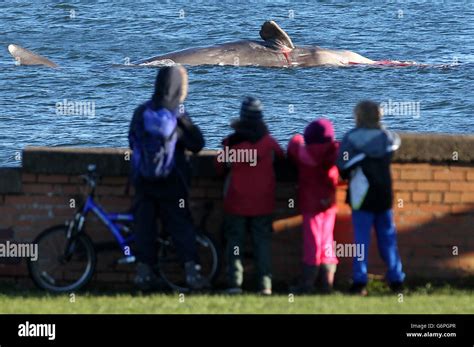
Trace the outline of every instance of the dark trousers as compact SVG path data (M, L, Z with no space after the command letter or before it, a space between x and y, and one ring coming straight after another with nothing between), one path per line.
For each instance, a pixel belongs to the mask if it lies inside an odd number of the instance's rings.
M160 198L150 193L143 193L137 192L135 207L137 258L138 262L145 263L154 266L157 261L157 246L156 242L157 230L157 217L159 217L165 230L171 235L174 244L179 258L184 263L191 261L198 261L196 246L196 236L195 229L190 212L187 206L187 200L182 207L183 201L178 198Z
M272 216L267 215L263 216L246 217L228 214L225 214L225 230L227 245L226 253L228 265L227 274L229 287L241 287L243 282L243 272L244 270L242 262L247 224L248 224L252 234L254 250L253 248L254 257L257 273L259 289L272 289L272 283L271 245L272 231Z

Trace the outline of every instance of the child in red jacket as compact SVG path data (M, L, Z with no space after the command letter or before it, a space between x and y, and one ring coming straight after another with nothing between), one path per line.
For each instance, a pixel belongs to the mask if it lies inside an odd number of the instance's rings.
M298 134L291 139L288 148L288 156L298 166L298 204L303 217L303 275L300 284L291 290L298 292L310 292L314 290L315 281L318 277L320 269L324 288L328 292L332 289L336 268L338 261L334 253L333 234L337 210L335 196L338 179L338 170L335 165L338 149L338 145L334 138L334 130L330 120L320 119L309 124L305 129L304 137Z
M224 188L224 225L227 244L226 253L228 268L227 272L229 288L227 292L231 294L237 294L242 292L243 274L242 257L245 238L245 232L248 225L252 233L254 249L254 256L261 295L271 295L272 288L271 276L271 250L272 216L275 206L275 191L276 183L273 163L275 156L284 158L284 152L275 140L269 133L263 119L261 102L257 99L248 96L242 103L240 119L231 124L235 132L223 140L223 148L216 158L216 167L221 174L227 172Z

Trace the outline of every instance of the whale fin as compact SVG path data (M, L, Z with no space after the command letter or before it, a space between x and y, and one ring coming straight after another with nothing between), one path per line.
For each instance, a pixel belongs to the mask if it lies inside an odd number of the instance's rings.
M288 34L274 21L266 21L262 26L259 33L261 38L272 45L283 46L293 49L295 48Z
M8 47L9 52L19 65L42 65L54 68L59 67L55 63L46 58L36 54L20 46L11 43Z

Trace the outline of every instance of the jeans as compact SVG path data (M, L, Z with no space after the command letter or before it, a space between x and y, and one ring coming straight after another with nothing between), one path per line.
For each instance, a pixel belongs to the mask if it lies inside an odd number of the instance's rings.
M378 248L380 254L387 267L387 271L386 275L387 279L390 283L397 282L403 282L405 275L402 270L402 265L398 250L396 236L396 230L393 218L393 212L391 209L380 213L375 213L359 210L352 210L352 219L354 231L355 243L364 245L364 255L362 261L354 257L353 264L353 279L354 283L365 284L368 280L367 275L368 257L372 227L374 225L377 238Z

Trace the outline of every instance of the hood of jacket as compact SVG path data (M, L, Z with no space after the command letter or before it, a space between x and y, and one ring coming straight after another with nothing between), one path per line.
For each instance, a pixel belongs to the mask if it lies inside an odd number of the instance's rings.
M228 137L227 145L233 146L247 141L253 143L257 142L264 137L268 133L268 129L266 125L263 121L257 120L246 120L238 119L231 124L231 126L234 130L234 133Z
M388 153L397 150L400 146L401 141L399 136L395 133L384 129L356 128L347 134L346 139L357 153L362 153L371 158L379 158L384 157Z
M175 111L184 100L187 88L187 77L184 68L177 66L172 66L168 67L165 67L160 70L155 81L155 89L152 98L153 109L165 108L171 111Z
M325 143L319 144L302 145L297 147L299 160L306 165L311 166L320 166L324 168L328 168L334 165L337 155L339 146L337 142L329 142Z

